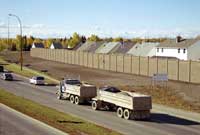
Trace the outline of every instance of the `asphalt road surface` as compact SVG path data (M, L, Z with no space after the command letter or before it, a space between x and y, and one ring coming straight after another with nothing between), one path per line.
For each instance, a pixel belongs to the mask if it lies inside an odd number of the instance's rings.
M169 115L167 112L165 113L152 112L152 117L150 121L143 121L125 120L117 117L115 112L101 111L96 111L92 110L90 106L86 105L76 105L72 104L68 101L64 100L58 100L55 93L57 88L54 86L38 86L30 85L26 79L22 78L17 78L17 80L12 82L5 81L0 79L0 87L5 89L10 92L34 101L41 104L58 110L78 117L97 124L114 130L124 134L131 135L135 134L138 135L176 135L190 134L191 135L200 135L200 123Z
M67 135L67 134L61 131L51 127L41 122L23 114L12 109L2 104L0 104L0 134L3 135L59 135Z

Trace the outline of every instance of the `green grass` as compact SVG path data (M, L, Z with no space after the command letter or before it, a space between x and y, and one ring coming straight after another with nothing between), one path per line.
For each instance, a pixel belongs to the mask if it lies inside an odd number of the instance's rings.
M23 68L22 72L21 69L19 65L13 63L9 63L4 60L0 57L0 64L3 64L5 69L9 71L11 71L15 73L19 74L26 77L30 77L39 75L45 77L46 81L49 83L59 83L59 81L49 76L44 73L30 69L26 67L23 67Z
M81 119L64 113L48 107L41 105L30 100L26 99L22 97L16 96L4 90L0 89L0 103L2 103L16 110L32 117L50 125L61 130L70 134L80 134L99 135L118 135L120 134L116 132L106 128L96 125Z

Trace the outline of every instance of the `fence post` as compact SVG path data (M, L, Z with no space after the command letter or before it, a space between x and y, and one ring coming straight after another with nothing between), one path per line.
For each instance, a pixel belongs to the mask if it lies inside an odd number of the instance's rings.
M125 67L124 62L124 53L123 56L123 74L124 72L124 65Z
M109 72L111 69L111 53L109 56Z
M178 61L177 66L177 79L179 82L179 62L180 62L178 58L178 60L177 63Z
M116 73L117 71L118 64L117 59L117 55L115 55L116 57Z
M147 62L148 66L147 76L149 76L149 55L148 57L148 64Z
M192 71L191 65L192 61L190 59L189 61L189 84L191 81L191 69Z
M138 73L140 76L140 60L141 56L139 56L139 66Z
M169 71L168 72L169 69L168 68L169 62L167 57L167 76Z
M156 60L157 60L157 66L156 64L157 68L157 75L159 70L158 67L159 67L158 64L158 56Z

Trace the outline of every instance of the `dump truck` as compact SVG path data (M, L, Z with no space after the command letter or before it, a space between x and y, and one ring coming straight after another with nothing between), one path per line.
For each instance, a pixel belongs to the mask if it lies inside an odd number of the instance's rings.
M113 110L113 109L117 112L117 116L122 118L129 119L141 120L142 119L150 119L150 110L152 109L152 105L151 96L147 95L145 95L133 92L122 91L114 87L112 87L106 86L108 87L103 87L97 90L97 95L96 97L92 99L92 109L95 110L99 110L107 108L111 110Z
M71 103L73 103L77 104L77 105L82 103L91 101L91 99L95 97L97 95L97 91L96 86L85 83L82 83L80 80L76 79L65 79L61 81L59 86L59 90L57 94L58 94L58 99L69 99Z

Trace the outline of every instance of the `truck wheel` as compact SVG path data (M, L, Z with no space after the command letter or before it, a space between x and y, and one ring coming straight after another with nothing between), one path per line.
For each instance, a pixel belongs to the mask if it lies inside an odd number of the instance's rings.
M75 104L78 105L80 104L80 100L78 96L75 96Z
M97 101L92 101L92 109L94 110L98 110L99 109Z
M73 103L74 103L75 100L73 95L71 95L70 98L70 102Z
M123 114L125 119L127 120L130 119L130 111L127 109L124 110L124 114Z
M117 116L121 118L123 117L123 109L120 107L118 107L117 110Z

